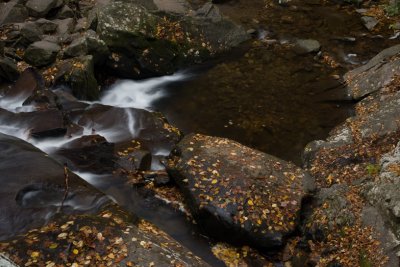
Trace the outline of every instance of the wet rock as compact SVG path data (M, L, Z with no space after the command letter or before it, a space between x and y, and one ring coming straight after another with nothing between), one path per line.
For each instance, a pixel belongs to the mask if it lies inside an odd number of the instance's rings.
M234 46L249 38L244 30L221 16L213 13L191 15L187 14L177 15L163 12L162 16L156 12L146 8L136 3L130 3L119 1L114 1L97 10L95 14L97 23L96 30L109 47L112 52L119 53L126 57L136 60L136 69L146 73L159 75L172 72L183 65L204 60L209 55ZM131 77L136 77L137 73L130 67ZM164 4L158 1L159 5L154 4L155 10ZM109 65L118 65L118 61L114 61ZM122 19L129 16L130 20ZM212 8L217 11L217 7Z
M145 110L132 108L120 108L97 104L92 106L84 112L78 122L78 124L94 131L99 134L106 133L105 137L110 142L125 142L134 139L141 143L141 148L149 151L153 153L160 151L170 151L180 139L180 132L175 128L167 123L166 119L158 113L150 112Z
M64 168L57 162L53 160L30 144L17 138L2 134L0 134L0 173L2 186L0 190L1 199L0 204L0 208L3 217L0 223L0 240L4 240L26 231L33 227L42 226L50 217L56 213L63 199L65 191L65 185ZM69 172L69 193L65 200L63 212L80 212L84 211L89 212L96 209L108 200L106 197L77 176Z
M24 100L35 92L35 91L43 89L44 83L44 82L41 77L37 72L37 71L32 68L28 68L22 72L15 84L5 93L4 98L7 99L21 98Z
M152 161L152 157L150 152L145 150L135 150L131 152L130 153L128 149L127 152L121 152L118 159L116 163L122 168L125 170L130 172L150 170L151 165Z
M319 51L321 47L320 43L316 40L308 39L300 39L296 41L295 46L295 51L300 54L306 54L310 53L317 52Z
M28 10L30 15L34 17L42 17L46 16L51 9L55 8L60 6L60 2L62 5L62 1L56 0L28 0L25 6Z
M372 31L378 23L378 20L376 18L367 16L362 16L361 19L365 27L370 31Z
M59 88L52 91L57 95L59 104L61 105L63 112L67 115L73 120L76 118L75 115L80 115L90 104L82 102L81 102L69 92L65 90Z
M165 186L171 183L171 180L168 174L166 173L157 173L153 181L155 186L158 187Z
M187 204L198 222L207 233L215 237L237 243L244 242L263 249L270 249L284 246L285 238L296 230L302 201L314 187L313 181L309 175L294 165L267 154L251 149L231 140L197 134L187 136L180 142L168 161L166 165L168 172L177 183L185 195Z
M210 266L155 226L149 222L135 218L114 205L108 205L98 212L93 214L73 215L60 215L50 221L48 225L30 232L26 237L21 236L14 238L13 242L0 244L1 251L7 254L12 261L18 262L22 266L32 261L33 254L36 264L45 266L51 263L58 265L64 265L66 260L80 265L99 266L132 266L136 265L143 266L186 266L203 267ZM65 251L70 251L64 258L58 255L65 255ZM35 242L31 242L33 236L37 237ZM97 258L91 255L98 255Z
M374 92L378 91L390 83L393 78L400 70L400 60L397 55L400 53L400 45L397 45L384 50L370 60L367 64L346 73L344 77L347 83L348 94L354 99L360 99Z
M14 81L18 78L19 74L16 63L12 60L8 58L4 57L0 57L0 82L2 81L6 82L10 82Z
M26 50L24 56L24 60L28 63L34 66L39 67L45 66L50 64L54 62L57 56L57 55L61 48L56 44L51 42L45 41L39 41L30 45Z
M79 99L90 100L97 100L99 96L99 90L97 81L94 72L94 63L93 56L89 55L62 61L57 64L58 72L55 77L55 85L67 85L72 91L73 95Z
M59 104L57 95L50 90L46 89L42 90L37 90L33 92L33 94L28 97L23 103L23 105L28 105L33 106L37 109L39 110L60 109L61 105Z
M113 172L115 163L114 150L114 145L110 143L103 137L99 135L89 135L87 136L83 136L64 145L55 153L56 158L61 162L68 163L68 165L75 170L100 174Z
M64 136L67 130L64 124L63 115L60 111L56 110L47 110L45 111L39 111L23 113L18 113L15 117L13 121L21 124L26 126L29 131L29 135L34 138L37 139L52 137Z
M17 2L19 1L12 1L4 3L0 3L0 25L11 23L16 23L25 21L28 17L28 12L26 8L22 5Z

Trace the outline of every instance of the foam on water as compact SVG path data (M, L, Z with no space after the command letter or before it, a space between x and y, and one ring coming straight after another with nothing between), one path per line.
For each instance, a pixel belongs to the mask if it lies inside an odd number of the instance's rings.
M35 110L33 106L29 105L23 105L23 104L27 97L24 95L19 96L14 98L12 98L6 97L0 98L0 108L2 108L15 113L26 112L30 112Z
M173 75L160 77L137 81L129 80L121 80L114 84L110 88L102 97L100 103L105 105L109 105L117 107L149 109L154 101L164 97L166 94L164 85L173 82L181 81L189 77L189 75L182 72Z

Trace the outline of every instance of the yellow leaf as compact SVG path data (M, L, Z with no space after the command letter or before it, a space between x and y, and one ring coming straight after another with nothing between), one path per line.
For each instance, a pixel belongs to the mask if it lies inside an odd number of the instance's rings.
M54 243L50 244L49 248L52 249L54 249L58 247L58 244Z
M215 179L213 179L211 183L214 184L216 184L218 181Z
M35 251L31 253L31 257L34 258L40 257L38 256L40 255L38 251Z
M78 249L74 249L72 250L73 254L77 255L79 253Z
M253 206L254 204L252 200L250 198L247 203L249 204L247 205Z

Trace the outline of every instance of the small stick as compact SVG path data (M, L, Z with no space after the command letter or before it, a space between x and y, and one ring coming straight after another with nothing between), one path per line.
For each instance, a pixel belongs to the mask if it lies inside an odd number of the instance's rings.
M67 164L65 162L64 167L64 173L65 189L64 196L60 206L59 211L63 208L64 203L67 197L69 190L69 177Z

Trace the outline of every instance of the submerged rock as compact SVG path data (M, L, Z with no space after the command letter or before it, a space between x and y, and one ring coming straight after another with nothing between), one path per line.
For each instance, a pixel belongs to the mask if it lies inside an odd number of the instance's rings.
M308 39L300 39L296 41L295 46L295 51L300 54L306 54L319 51L321 47L320 43L316 40Z
M271 249L283 246L287 236L294 232L298 223L302 200L314 189L312 178L299 168L294 165L267 154L251 149L231 140L195 134L187 136L180 142L168 161L166 165L168 171L185 195L187 204L198 222L207 233L217 238L238 243L247 243L263 249Z
M378 21L376 18L368 16L362 16L361 19L365 27L370 31L372 31L379 22Z

